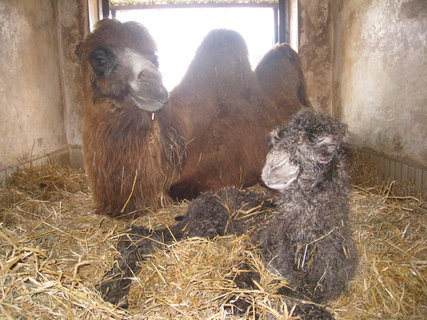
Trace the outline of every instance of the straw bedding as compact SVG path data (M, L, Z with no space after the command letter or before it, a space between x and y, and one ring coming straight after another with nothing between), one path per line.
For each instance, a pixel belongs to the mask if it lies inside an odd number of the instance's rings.
M83 172L50 165L36 169L25 169L15 172L4 187L0 187L0 319L251 319L296 319L292 314L294 306L286 304L274 291L286 281L268 272L262 264L256 249L252 247L246 236L225 236L210 240L194 238L174 243L165 250L157 250L142 266L141 274L136 275L128 297L129 309L123 310L103 301L96 289L105 272L111 268L117 253L114 246L128 228L130 221L113 219L94 214L92 199ZM378 181L374 184L360 183L367 180L359 176L352 192L351 203L355 238L358 245L360 264L356 278L346 293L327 307L340 319L425 319L427 312L427 204L414 195L394 196L394 183L387 185ZM174 217L185 213L188 203L181 203L167 208L158 213L149 214L131 223L157 229L174 223ZM252 277L251 269L259 271L253 286L243 289L235 286L241 277ZM252 189L262 192L262 187Z

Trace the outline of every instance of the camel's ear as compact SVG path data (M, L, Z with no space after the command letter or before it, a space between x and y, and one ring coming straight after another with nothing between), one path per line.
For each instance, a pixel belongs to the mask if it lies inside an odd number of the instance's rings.
M330 162L334 157L337 151L338 147L337 141L336 140L334 136L330 135L331 136L327 136L321 137L321 139L317 144L315 151L316 157L318 162L321 163L325 164Z

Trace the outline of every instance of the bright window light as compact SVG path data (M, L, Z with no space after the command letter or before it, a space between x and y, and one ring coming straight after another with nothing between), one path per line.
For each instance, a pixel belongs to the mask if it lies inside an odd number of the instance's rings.
M249 58L252 68L255 68L260 59L274 45L274 13L272 8L246 8L190 8L166 9L120 10L116 11L116 19L123 21L136 21L142 23L149 31L157 43L160 66L165 86L169 90L173 89L181 80L194 56L196 50L209 31L221 28L235 30L243 36L248 46Z

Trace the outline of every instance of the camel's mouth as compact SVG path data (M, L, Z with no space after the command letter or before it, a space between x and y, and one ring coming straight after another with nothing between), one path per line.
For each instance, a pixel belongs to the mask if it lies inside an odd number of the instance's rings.
M133 102L139 109L150 112L154 112L160 110L166 105L168 104L168 94L165 88L165 92L163 96L159 96L158 98L148 97L144 95L132 94L131 95L131 99Z
M265 182L264 180L265 185L269 188L274 190L281 191L285 190L294 180L292 180L285 183L280 182L274 183L272 183L271 181Z

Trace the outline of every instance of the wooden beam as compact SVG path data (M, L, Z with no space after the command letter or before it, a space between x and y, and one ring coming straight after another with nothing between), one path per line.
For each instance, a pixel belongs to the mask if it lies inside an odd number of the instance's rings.
M279 43L285 43L283 42L289 43L290 39L289 26L289 5L288 0L279 0L278 13L278 27Z
M109 0L102 0L102 17L104 18L108 18L110 14Z
M168 9L191 8L229 8L234 7L241 8L239 7L268 8L277 8L279 4L269 3L210 3L206 3L194 4L188 3L190 4L157 4L135 5L119 5L111 7L111 11L129 10L152 9Z
M278 11L278 7L276 7L272 10L274 10L274 42L275 44L279 43L279 28Z

